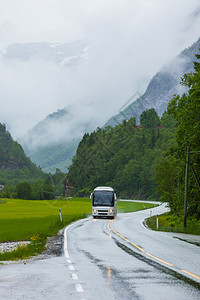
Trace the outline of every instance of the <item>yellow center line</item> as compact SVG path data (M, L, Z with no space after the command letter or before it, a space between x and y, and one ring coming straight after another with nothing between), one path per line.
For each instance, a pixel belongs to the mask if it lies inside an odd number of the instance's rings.
M146 252L145 252L147 255L157 260L166 264L170 266L172 266L174 265L165 261L150 254Z
M121 237L121 238L125 240L138 249L142 252L151 257L161 262L170 266L174 266L174 265L161 259L150 254L144 251L142 248L135 244L131 242L127 239L121 235L117 232L113 230L110 224L112 222L114 221L112 221L108 223L109 225L109 230L110 230L114 233ZM181 270L181 271L194 277L199 280L200 280L200 277L192 273L185 270Z
M124 237L120 235L119 235L121 238L129 242L128 239L127 239Z
M181 271L186 273L200 280L200 277L192 273L185 270L181 270Z
M144 250L137 245L131 242L129 243L134 246L140 250L142 252L146 252Z
M114 233L118 235L119 235L118 232L117 232L113 230L112 229L113 233Z

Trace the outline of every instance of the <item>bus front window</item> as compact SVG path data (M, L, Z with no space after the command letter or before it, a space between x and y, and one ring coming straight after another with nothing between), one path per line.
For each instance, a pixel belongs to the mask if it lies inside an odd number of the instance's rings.
M95 191L93 195L93 206L113 206L114 204L114 193L110 191Z

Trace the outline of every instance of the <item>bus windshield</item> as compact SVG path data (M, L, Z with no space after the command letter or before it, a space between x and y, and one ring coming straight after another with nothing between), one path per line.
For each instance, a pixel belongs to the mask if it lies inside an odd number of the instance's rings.
M95 191L93 194L93 206L114 206L114 195L113 191Z

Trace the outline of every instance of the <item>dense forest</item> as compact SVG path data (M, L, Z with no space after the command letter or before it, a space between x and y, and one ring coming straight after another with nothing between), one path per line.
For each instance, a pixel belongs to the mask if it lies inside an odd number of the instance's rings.
M141 126L136 126L136 119L132 118L114 127L99 128L94 132L90 134L85 134L77 149L77 153L73 160L73 164L69 170L68 179L69 186L74 186L76 191L80 190L86 187L92 190L95 186L102 185L112 186L120 197L126 197L144 199L149 198L158 199L159 197L156 191L156 164L163 155L163 153L169 146L173 146L175 141L174 136L174 124L173 117L165 113L160 120L155 110L151 109L142 113L140 117Z
M189 91L181 97L177 94L170 102L167 110L160 119L153 108L143 112L140 116L140 126L136 126L136 119L132 118L114 127L99 128L91 134L85 134L79 145L68 174L66 187L66 191L87 193L95 187L101 185L105 185L112 186L116 191L119 197L128 197L138 199L158 199L169 202L172 213L179 215L183 215L185 186L185 176L186 154L188 146L191 152L190 157L188 187L188 214L200 219L200 203L199 199L200 193L199 179L200 169L200 63L194 62L194 72L187 74L181 79L181 83L188 87ZM198 60L200 55L197 55Z

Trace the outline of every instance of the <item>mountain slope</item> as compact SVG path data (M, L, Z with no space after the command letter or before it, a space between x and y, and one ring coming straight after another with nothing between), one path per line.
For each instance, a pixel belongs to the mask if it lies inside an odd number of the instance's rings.
M56 143L53 145L45 146L36 148L35 150L27 151L27 155L30 156L32 161L37 165L41 167L44 171L44 172L51 173L55 173L56 169L60 169L62 172L66 173L72 161L72 157L75 155L76 151L78 145L80 140L78 138L77 140L73 140L69 142L60 142Z
M114 126L120 123L125 119L127 120L134 116L136 119L139 124L139 117L142 112L153 107L157 112L160 117L166 109L169 101L172 99L174 94L182 94L188 90L180 84L180 78L186 73L193 71L193 63L196 59L195 54L199 53L200 43L200 39L190 47L181 52L177 57L168 64L161 69L151 80L144 94L135 101L133 102L118 114L110 119L106 124L107 125Z
M5 125L0 124L0 184L4 184L9 183L16 184L21 181L25 180L29 180L32 182L36 181L44 176L44 174L41 169L37 168L25 154L22 146L13 140L9 132L7 131Z

